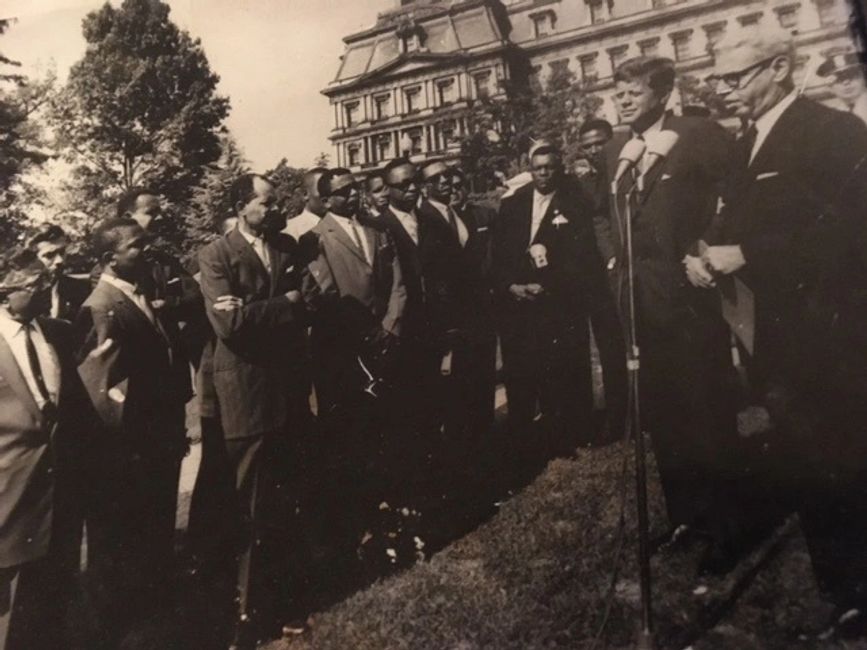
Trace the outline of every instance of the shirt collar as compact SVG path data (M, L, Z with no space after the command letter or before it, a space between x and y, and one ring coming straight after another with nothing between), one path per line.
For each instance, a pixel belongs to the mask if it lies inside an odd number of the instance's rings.
M113 275L103 272L100 277L100 281L103 281L116 288L125 294L129 295L133 295L137 293L137 286L134 284Z
M664 113L652 124L639 134L633 131L633 136L637 136L639 135L643 137L649 133L658 132L662 130L664 121L666 116L666 112L662 112Z
M353 224L356 220L348 217L341 216L329 211L327 214L331 216L337 222L342 225L349 225Z
M394 206L390 206L392 211L399 219L407 221L415 221L416 217L414 213L404 211L399 209Z
M430 198L428 198L428 202L439 211L444 215L448 215L449 210L449 206L448 206L441 202Z
M13 317L6 307L0 308L0 332L5 338L9 339L17 335L25 328L25 324ZM37 318L33 318L28 324L41 333L41 329Z
M547 194L543 194L534 187L533 191L533 195L534 203L544 201L548 201L552 199L556 191L556 189Z
M794 102L797 97L797 91L792 91L774 106L757 119L755 122L756 131L759 138L768 133L773 127L788 107Z
M259 236L249 233L243 229L239 226L236 228L243 238L252 246L254 246L256 241L264 241L263 237Z

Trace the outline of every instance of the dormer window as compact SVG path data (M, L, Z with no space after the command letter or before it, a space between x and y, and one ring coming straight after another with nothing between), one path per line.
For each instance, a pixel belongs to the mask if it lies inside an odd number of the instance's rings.
M396 31L396 35L399 40L402 54L405 54L420 51L424 49L425 33L422 27L416 23L414 19L409 19L399 25Z
M529 18L532 20L534 28L534 34L537 39L551 34L554 32L556 23L556 16L555 12L551 10L530 14Z
M610 19L610 14L608 0L586 0L589 8L591 24L597 24L602 23Z
M420 40L417 33L412 35L406 36L402 39L402 48L404 53L408 53L415 52L420 50Z

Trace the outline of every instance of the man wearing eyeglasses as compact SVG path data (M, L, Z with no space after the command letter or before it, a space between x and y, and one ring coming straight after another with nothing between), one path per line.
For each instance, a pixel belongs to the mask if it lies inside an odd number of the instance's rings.
M859 635L867 628L867 556L867 490L865 486L865 424L867 420L867 374L865 243L864 207L867 201L867 128L855 117L798 96L793 79L795 55L790 34L762 29L725 40L716 51L715 89L732 111L752 123L742 140L738 166L731 179L732 190L715 228L706 235L709 246L701 257L721 285L732 274L752 292L755 304L753 350L746 360L753 396L782 440L775 456L784 460L770 479L798 510L817 578L837 607L830 632L839 636Z

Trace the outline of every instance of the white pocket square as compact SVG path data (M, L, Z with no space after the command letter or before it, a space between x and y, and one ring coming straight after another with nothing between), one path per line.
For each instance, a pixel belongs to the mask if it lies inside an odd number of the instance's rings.
M779 171L770 171L772 172L767 172L759 174L756 176L756 180L762 180L775 177L779 175Z
M489 228L486 226L482 226L477 228L477 232L484 232L488 230Z
M294 265L290 265L286 270L285 273L291 273L293 270L294 272Z
M661 176L660 180L662 181L670 179L672 177L671 174L665 173L664 172Z

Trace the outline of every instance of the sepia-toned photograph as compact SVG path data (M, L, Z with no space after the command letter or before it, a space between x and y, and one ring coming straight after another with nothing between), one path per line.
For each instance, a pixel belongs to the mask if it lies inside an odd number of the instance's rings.
M0 650L867 650L867 7L862 0L0 0Z

